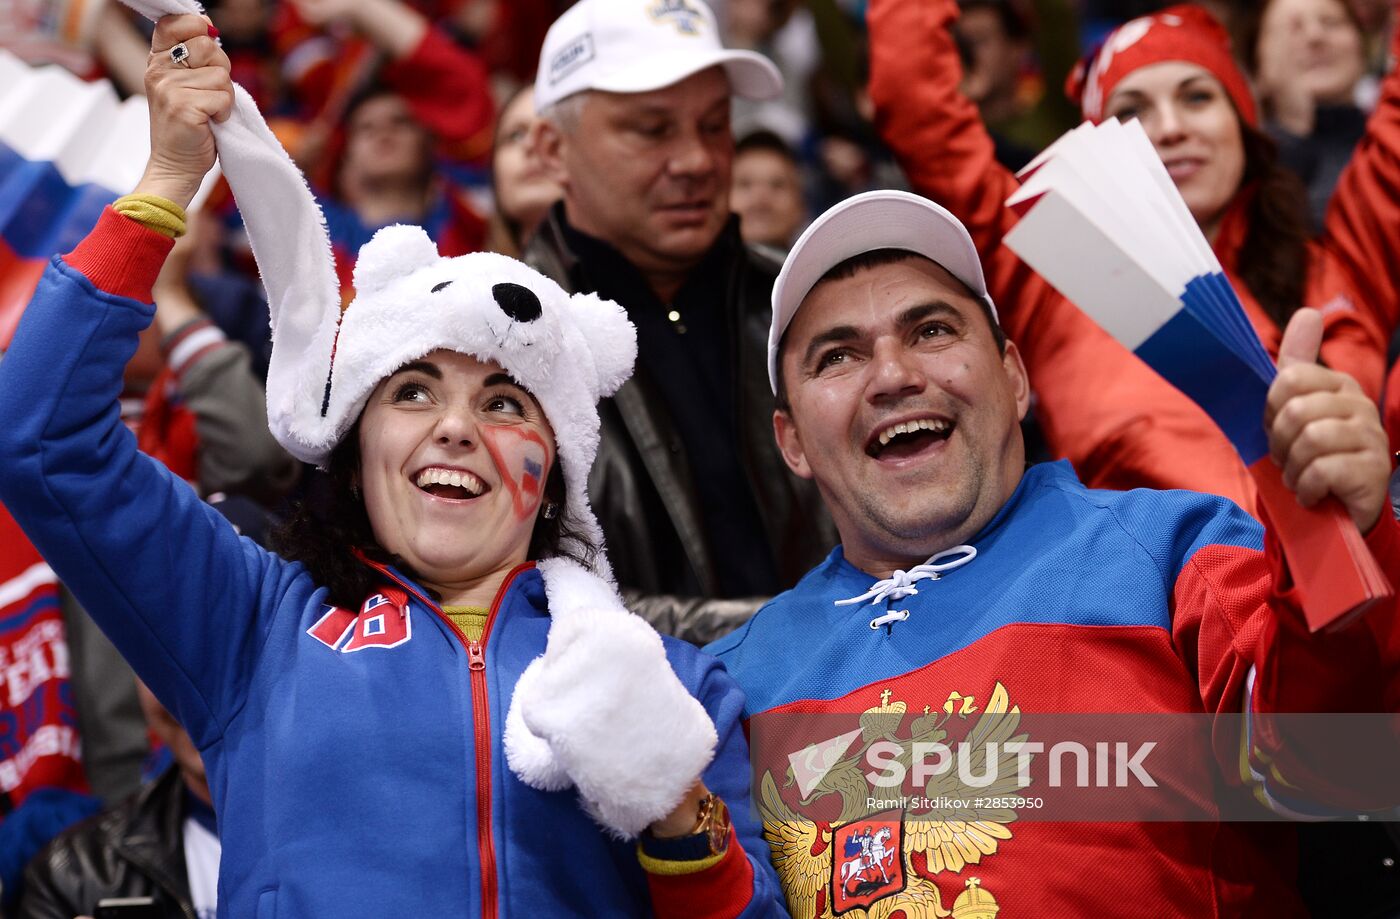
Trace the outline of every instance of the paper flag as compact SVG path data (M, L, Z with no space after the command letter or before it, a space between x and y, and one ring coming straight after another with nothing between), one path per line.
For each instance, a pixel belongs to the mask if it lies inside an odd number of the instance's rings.
M6 346L49 258L71 249L93 228L103 208L133 188L141 176L149 153L149 119L145 97L132 97L122 102L108 80L85 82L57 65L32 67L0 49L0 351ZM189 210L196 210L218 176L210 175Z
M1262 503L1304 599L1305 614L1313 630L1343 623L1392 591L1344 509L1334 500L1312 511L1301 508L1272 463L1262 422L1268 389L1277 372L1225 274L1139 123L1110 120L1097 125L1084 124L1061 137L1022 171L1023 184L1006 203L1022 216L1005 241L1021 258L1127 348L1202 407L1233 444L1257 481Z

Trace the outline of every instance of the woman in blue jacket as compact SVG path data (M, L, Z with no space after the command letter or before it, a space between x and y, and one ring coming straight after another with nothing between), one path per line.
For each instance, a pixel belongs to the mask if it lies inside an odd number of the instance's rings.
M617 307L591 296L573 298L519 262L486 253L445 260L417 227L388 227L363 249L355 270L356 298L341 316L323 230L306 200L277 190L274 175L291 164L252 155L260 119L235 98L215 32L200 16L170 16L158 23L146 79L152 116L152 158L135 194L119 200L77 250L52 263L0 369L0 498L142 676L193 736L207 765L222 841L219 914L239 917L503 915L765 915L782 911L750 807L740 692L720 665L686 645L662 639L619 604L584 487L598 440L597 402L627 379L635 356L635 332ZM243 206L270 295L275 342L268 384L270 427L287 450L328 470L324 492L287 527L287 561L255 547L159 464L140 454L116 413L122 370L151 315L149 289L215 152L216 132L226 173Z

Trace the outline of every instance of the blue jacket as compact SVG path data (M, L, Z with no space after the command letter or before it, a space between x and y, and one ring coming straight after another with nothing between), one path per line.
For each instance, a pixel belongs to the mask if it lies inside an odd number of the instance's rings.
M648 915L655 905L633 844L613 840L579 808L575 792L545 793L526 786L509 770L500 740L514 684L525 666L543 650L549 621L542 581L531 565L516 570L497 596L483 643L472 648L417 586L386 567L385 585L408 596L404 620L378 621L360 614L353 634L327 637L334 612L306 570L256 547L161 465L138 452L116 409L123 370L154 308L101 290L69 264L53 260L0 369L0 496L35 544L156 694L186 727L204 757L223 842L218 913L238 917ZM687 645L668 639L666 650L678 677L711 714L721 740L704 782L728 802L754 878L743 916L781 914L777 889L748 799L748 751L740 725L743 696L721 665Z

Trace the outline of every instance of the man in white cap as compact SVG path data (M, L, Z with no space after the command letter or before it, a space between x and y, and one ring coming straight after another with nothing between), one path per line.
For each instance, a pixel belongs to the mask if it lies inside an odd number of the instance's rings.
M819 560L835 540L814 490L788 473L771 437L772 398L764 374L769 296L778 265L746 249L728 205L734 144L730 129L731 96L766 99L781 92L781 77L766 57L722 48L713 13L699 0L582 0L555 21L545 40L534 91L541 118L531 146L565 192L525 254L526 260L571 291L593 291L624 306L639 333L638 373L603 408L602 445L589 484L618 578L630 605L664 631L699 642L715 638L747 618L759 604Z
M860 907L875 915L1045 915L1140 915L1144 904L1167 904L1179 915L1295 915L1300 907L1282 866L1293 863L1289 834L1269 825L1221 823L1213 785L1251 792L1278 810L1338 798L1336 775L1316 767L1315 749L1288 748L1272 730L1274 712L1395 712L1400 635L1395 601L1382 601L1343 630L1309 635L1283 557L1260 524L1223 498L1182 491L1092 492L1065 462L1026 467L1019 421L1027 409L1030 386L1016 346L1002 336L974 245L947 211L912 194L885 191L856 196L826 212L797 241L774 288L769 368L778 403L773 426L788 464L819 487L842 539L829 558L732 634L709 646L744 689L755 758L755 797L792 915L826 917ZM1184 787L1206 802L1191 822L1131 822L1131 816L1088 809L1072 819L1119 822L1053 823L999 795L1054 795L1054 778L1023 791L1013 754L1008 785L979 788L961 770L913 780L914 792L964 801L963 806L890 802L912 789L906 779L883 791L871 779L898 758L900 730L928 740L1039 738L1029 719L1051 712L1197 713L1208 717ZM1264 422L1286 482L1306 505L1331 495L1343 503L1391 580L1400 584L1400 527L1385 501L1389 456L1376 410L1352 379L1316 364L1321 317L1305 309L1288 327ZM851 726L827 716L819 744L761 738L791 732L794 713L850 713ZM878 866L859 844L882 834L886 851ZM1385 735L1366 756L1387 757ZM1183 809L1156 818L1183 821Z

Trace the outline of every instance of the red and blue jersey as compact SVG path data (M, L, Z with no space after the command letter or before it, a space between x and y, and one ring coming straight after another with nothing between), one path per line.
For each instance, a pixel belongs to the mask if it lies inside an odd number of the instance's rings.
M1348 637L1309 636L1303 631L1275 548L1258 523L1225 499L1186 491L1097 491L1084 488L1066 462L1031 467L998 515L971 541L976 558L880 603L837 604L866 594L876 579L847 562L839 547L792 590L777 597L739 630L709 646L743 688L756 746L759 718L819 712L860 714L868 738L872 716L929 714L976 718L981 713L1185 713L1208 717L1251 711L1387 711L1387 673L1377 654L1394 656L1394 607L1377 611ZM809 919L867 906L871 914L944 915L949 908L998 905L1005 915L1141 915L1145 904L1180 915L1289 915L1299 911L1289 878L1293 850L1287 826L1197 822L901 821L896 808L880 844L881 821L798 820L799 803L851 794L835 782L807 786L786 759L755 762L755 797L793 916ZM1202 753L1202 782L1242 786L1251 766L1275 779L1303 777L1282 751L1255 737L1257 748L1242 764L1240 743L1224 738ZM1395 520L1386 513L1367 541L1393 579L1399 572ZM876 855L892 847L900 850L882 873Z

